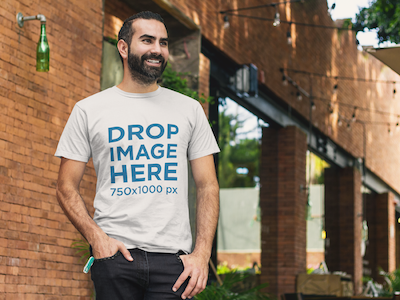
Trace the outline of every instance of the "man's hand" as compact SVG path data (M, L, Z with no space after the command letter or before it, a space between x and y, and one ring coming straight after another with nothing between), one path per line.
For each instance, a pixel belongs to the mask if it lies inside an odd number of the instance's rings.
M94 242L93 243L92 248L93 256L95 259L99 259L108 257L112 256L118 252L119 250L123 256L129 261L133 261L133 259L130 253L127 249L123 243L104 234L103 238L98 239Z
M173 287L173 291L176 292L179 288L185 281L189 276L190 278L189 282L184 292L180 295L182 299L191 298L199 293L205 289L207 283L208 275L208 266L209 258L192 253L192 254L180 256L184 266L184 270L179 277Z

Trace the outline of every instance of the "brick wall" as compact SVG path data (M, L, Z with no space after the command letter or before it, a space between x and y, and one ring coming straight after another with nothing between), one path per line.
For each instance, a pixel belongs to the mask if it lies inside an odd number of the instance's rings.
M296 275L306 272L306 224L305 211L307 199L305 190L301 190L300 186L305 186L305 174L307 143L305 134L295 127L287 127L282 129L263 128L260 176L261 187L260 191L261 225L261 246L262 250L261 263L261 281L269 284L267 291L276 295L295 292Z
M220 1L170 0L170 2L201 26L203 36L238 64L253 63L265 74L265 87L289 104L308 120L309 113L309 100L296 101L296 88L289 86L283 88L279 69L283 67L329 75L396 81L400 81L400 76L374 58L365 53L357 51L354 34L350 32L308 27L292 24L291 29L293 40L293 47L288 46L286 40L287 24L282 24L278 27L274 27L271 21L264 21L233 17L229 17L230 27L226 30L223 26L223 16L218 12L224 10L265 4L265 1L257 0L244 1L240 0ZM332 117L327 110L327 103L315 99L316 109L313 113L313 124L347 151L356 157L363 157L363 130L361 124L353 123L349 132L345 126L337 126L338 111L350 120L353 112L353 106L360 106L393 113L390 117L374 113L358 111L357 117L363 120L375 122L384 122L380 125L367 125L367 166L398 191L400 191L400 183L397 179L400 175L400 158L397 154L397 146L400 141L400 133L389 136L387 123L397 124L396 114L400 113L399 92L393 97L393 84L380 84L357 81L338 81L338 95L331 94L335 80L312 76L313 96L327 98L334 103L341 102L350 104L350 108L336 103ZM312 0L301 3L279 5L281 20L291 20L296 22L336 26L329 16L326 1ZM241 12L258 17L274 18L274 7ZM287 73L302 87L310 91L310 79L308 75Z
M61 211L55 196L55 189L59 165L59 159L53 156L64 125L74 104L79 100L99 90L100 86L102 31L102 1L44 1L2 0L0 6L0 203L0 299L89 299L92 292L89 277L82 272L83 262L79 261L79 257L71 247L71 243L80 236ZM25 16L40 14L45 14L47 21L47 32L50 48L50 73L39 73L35 71L36 55L36 47L40 32L40 21L25 22L24 28L19 28L16 21L16 15L19 11ZM91 203L95 188L95 173L92 166L88 166L80 188L84 199L87 203Z

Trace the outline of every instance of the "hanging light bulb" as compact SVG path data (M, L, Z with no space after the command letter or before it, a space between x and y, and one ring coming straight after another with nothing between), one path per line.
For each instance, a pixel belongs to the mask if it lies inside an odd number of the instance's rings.
M354 111L353 112L351 121L354 123L356 120L356 113L357 107L354 107Z
M351 123L348 123L347 126L346 130L347 129L349 132L351 129Z
M336 83L333 88L333 94L336 94L337 92L338 86Z
M226 29L230 27L230 25L228 15L225 15L224 18L224 29Z
M39 41L37 45L36 54L36 71L43 72L49 72L49 57L50 59L49 50L49 46L46 33L46 19L44 15L40 14L34 16L30 16L24 17L22 13L19 12L17 15L17 22L19 27L23 27L25 21L36 20L41 20L41 31Z
M296 94L297 100L300 101L303 99L302 95L299 90L298 92L297 90Z
M343 124L342 120L341 119L339 115L338 121L338 125L340 128Z
M311 106L312 110L316 110L316 106L314 102L312 100L311 102Z
M285 87L286 86L288 85L288 81L284 73L282 79L282 83Z
M393 135L393 131L392 133L390 126L390 123L388 123L388 132L391 137Z
M288 28L287 35L286 33L287 37L287 44L290 46L292 46L292 42L291 31L291 24L292 24L290 21Z
M290 46L292 46L292 39L290 30L288 30L287 33L287 44Z
M328 108L329 113L332 114L334 113L333 105L332 102L330 102Z
M395 87L396 82L393 82L393 98L395 98L396 90L396 85Z
M278 8L275 4L274 6L276 10L275 12L273 26L278 27L280 24L280 15L278 11Z

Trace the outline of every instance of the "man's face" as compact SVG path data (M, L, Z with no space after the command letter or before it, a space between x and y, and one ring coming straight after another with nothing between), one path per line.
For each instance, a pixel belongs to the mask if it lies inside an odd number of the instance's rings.
M132 25L134 30L131 45L128 45L128 66L133 80L139 81L141 83L147 85L154 83L162 74L166 66L169 57L168 46L168 36L164 24L156 20L137 19Z

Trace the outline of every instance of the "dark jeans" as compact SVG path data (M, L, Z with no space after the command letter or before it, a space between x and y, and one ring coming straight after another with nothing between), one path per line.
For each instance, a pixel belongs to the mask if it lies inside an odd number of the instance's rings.
M96 294L96 300L178 300L188 284L188 280L179 288L177 292L173 292L172 288L184 268L179 256L185 253L181 251L175 254L147 252L139 249L129 249L134 260L131 262L126 260L123 255L119 252L110 257L96 260L91 269L91 277L94 283Z

